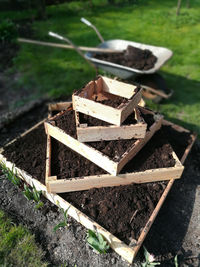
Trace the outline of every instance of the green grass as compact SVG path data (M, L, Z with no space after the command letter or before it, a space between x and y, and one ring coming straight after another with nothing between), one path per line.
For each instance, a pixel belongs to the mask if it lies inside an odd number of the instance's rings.
M27 229L20 225L18 226L13 223L4 213L4 212L0 210L0 266L9 267L15 266L26 267L39 267L37 266L44 267L49 265L42 260L44 254L40 248L36 245L34 235L30 234Z
M122 4L123 0L116 6L108 5L106 1L92 1L97 3L92 7L84 1L78 1L55 6L51 6L47 8L48 19L44 21L36 21L33 23L34 35L34 39L47 41L58 42L58 41L47 35L48 31L53 31L70 38L75 44L80 45L95 46L100 42L92 29L80 22L80 17L85 17L95 24L102 34L105 40L112 39L125 39L148 44L167 47L174 52L173 58L162 67L161 72L166 79L169 87L174 90L174 94L171 99L165 101L162 105L148 104L155 109L163 113L167 119L171 120L200 133L200 49L199 45L200 27L200 8L198 0L191 1L191 7L187 9L183 0L180 16L176 17L176 4L173 0L159 1L153 0L147 1L143 0L139 0L134 4ZM95 73L93 69L74 51L55 48L42 47L25 44L21 44L21 48L17 56L14 61L13 71L19 71L23 74L18 83L26 86L27 89L37 88L38 92L41 94L47 93L52 96L70 95L74 89L78 89L94 77ZM12 17L20 19L20 14L15 12ZM4 19L8 14L1 12ZM25 18L24 12L21 12L21 16ZM27 14L30 18L31 11Z

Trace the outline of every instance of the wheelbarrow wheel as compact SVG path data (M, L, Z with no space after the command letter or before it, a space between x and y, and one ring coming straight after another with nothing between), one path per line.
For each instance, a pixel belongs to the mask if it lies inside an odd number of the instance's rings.
M153 101L153 102L157 103L161 102L163 98L160 96L143 88L142 94L144 99L148 99ZM158 90L162 93L164 91Z
M172 91L168 89L165 79L159 74L157 73L153 74L147 75L141 75L137 77L135 81L145 87L146 86L152 88L155 92L155 93L149 90L144 88L143 91L143 96L145 99L149 99L156 103L158 103L162 101L163 97L157 93L162 93L168 97L164 97L169 99L170 95L171 97Z

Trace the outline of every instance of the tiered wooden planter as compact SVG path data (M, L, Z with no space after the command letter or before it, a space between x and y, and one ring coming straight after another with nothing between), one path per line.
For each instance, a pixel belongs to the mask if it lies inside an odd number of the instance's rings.
M154 221L162 205L172 186L174 182L174 179L172 179L168 182L167 186L164 191L153 212L147 221L145 226L141 232L139 238L135 242L131 248L108 231L95 222L90 218L76 208L70 203L66 201L60 196L52 193L48 193L47 188L44 184L40 183L37 179L37 177L33 177L13 164L13 163L8 161L2 154L3 149L0 149L0 161L4 163L11 170L15 172L22 179L32 186L34 185L37 190L42 190L43 195L53 203L59 207L64 209L64 210L68 209L68 214L80 223L87 228L92 230L96 230L100 233L106 238L110 245L112 249L116 251L120 255L127 261L131 264L134 259ZM183 164L196 138L193 134L192 138L192 142L188 146L185 151L181 159L181 163ZM178 131L190 132L185 129L177 125L165 121L162 123L171 125L175 129ZM43 120L42 122L36 125L29 130L20 137L22 137L36 128L43 124ZM16 139L11 142L11 143L16 142Z
M132 113L134 108L137 106L141 99L142 95L142 90L133 85L127 84L111 79L104 77L99 77L97 80L89 82L82 90L77 92L72 95L73 108L74 110L107 122L116 125L120 126L127 117ZM120 105L116 108L97 102L99 100L115 99L117 95L127 99L127 102Z
M150 129L146 133L145 138L141 139L134 140L128 149L117 162L107 156L106 155L87 144L80 142L76 139L69 135L61 129L53 125L54 124L54 120L63 114L63 113L68 111L64 111L59 113L48 120L45 124L46 133L60 142L67 146L81 155L94 163L98 166L105 170L109 173L115 176L117 175L130 159L132 159L150 139L156 131L160 129L162 122L163 117L161 115L155 116L155 122L151 125ZM150 114L154 114L153 112L145 109L143 109L143 113Z

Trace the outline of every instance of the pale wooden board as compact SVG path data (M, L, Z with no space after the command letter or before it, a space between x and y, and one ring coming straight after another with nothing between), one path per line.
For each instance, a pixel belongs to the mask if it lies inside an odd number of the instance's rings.
M77 139L81 142L91 142L105 140L110 140L129 139L133 139L133 138L137 139L144 138L146 133L147 125L139 114L139 112L137 108L134 109L133 117L135 112L135 116L134 118L136 119L137 123L134 124L118 126L114 125L104 126L89 126L86 124L81 124L80 117L80 113L75 111L76 124L77 134Z
M164 201L174 182L174 178L170 180L160 199L153 212L141 233L138 239L132 247L127 246L126 244L114 236L109 232L83 213L74 207L73 205L66 201L61 197L56 194L48 193L46 186L42 184L37 180L32 177L24 171L19 169L12 163L6 160L7 159L0 153L0 161L3 161L9 169L14 171L14 172L18 173L19 177L25 181L32 186L34 185L37 190L41 190L44 196L57 206L66 210L69 208L68 213L73 218L87 228L87 229L96 230L100 233L106 238L110 245L112 249L128 262L131 264L135 257L142 244L156 217ZM193 136L193 140L192 142L185 151L181 161L183 164L196 138L197 137ZM33 127L22 135L23 136L40 125L40 124L44 122L40 122L38 125ZM15 139L10 143L17 141ZM1 153L3 149L1 147Z
M141 99L142 95L142 90L137 91L139 92L133 93L135 87L132 85L128 85L124 83L109 79L105 77L100 77L100 82L99 80L88 83L85 88L85 94L83 90L79 95L74 94L72 95L73 109L96 118L107 122L113 124L120 126L125 119L132 113L133 109L137 106ZM105 89L108 93L109 89L107 88L110 86L110 91L123 95L125 91L129 99L131 94L133 95L132 99L125 105L120 108L114 108L107 105L102 104L89 99L95 90L98 92L98 87L94 84L107 84ZM82 95L89 97L87 98L83 97ZM102 86L103 90L105 88ZM118 87L115 85L118 84ZM114 84L115 86L111 85Z
M133 96L135 92L133 91L138 87L136 86L131 84L120 82L116 80L108 78L104 76L102 76L102 81L103 91L116 95L126 98L130 99Z
M62 130L57 127L52 125L48 122L45 122L46 133L53 137L60 142L67 146L81 155L94 163L98 166L105 170L109 173L113 175L117 175L127 162L131 160L150 139L156 131L160 129L162 122L163 116L157 116L154 123L147 132L145 138L136 140L136 143L133 139L133 144L129 148L122 156L120 160L117 162L111 159L99 151L90 146L80 142L66 133ZM48 120L53 122L55 118L59 116L64 113L61 112ZM142 108L146 113L154 114L153 112Z

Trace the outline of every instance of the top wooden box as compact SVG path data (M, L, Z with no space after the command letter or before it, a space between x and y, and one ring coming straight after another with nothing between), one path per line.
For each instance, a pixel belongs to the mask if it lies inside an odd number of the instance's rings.
M84 88L80 91L75 92L72 96L73 108L75 110L112 124L120 126L127 117L132 113L133 109L137 106L141 99L142 95L142 89L135 86L104 77L100 76L97 80L89 82ZM114 102L120 103L116 108L104 103L106 100L110 100Z

